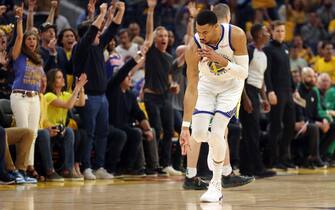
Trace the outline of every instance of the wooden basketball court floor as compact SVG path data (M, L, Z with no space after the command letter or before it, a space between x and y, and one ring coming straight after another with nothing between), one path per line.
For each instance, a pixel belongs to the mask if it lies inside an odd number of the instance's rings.
M245 210L254 209L258 210L269 209L295 209L299 210L308 209L335 209L335 169L322 169L314 170L300 169L286 172L281 172L278 176L265 179L258 179L254 182L248 185L241 187L226 189L223 190L224 196L223 202L218 204L204 204L199 202L199 198L204 191L186 191L182 189L183 177L155 178L117 179L106 181L99 180L95 181L55 183L40 183L36 185L24 185L0 186L0 210L14 209L23 210L50 210L57 209L61 210L70 209L96 210L113 209L140 210L175 210L179 209L188 210Z

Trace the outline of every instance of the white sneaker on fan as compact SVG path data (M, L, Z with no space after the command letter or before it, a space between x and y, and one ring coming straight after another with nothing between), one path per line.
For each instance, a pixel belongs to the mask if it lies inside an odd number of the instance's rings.
M93 173L91 168L88 168L84 170L83 175L85 180L96 180L96 177Z
M201 196L200 201L203 202L207 202L212 203L219 202L221 201L223 197L222 190L221 181L211 181L209 185L208 190Z
M168 166L164 168L163 167L162 171L167 173L168 175L173 176L181 176L182 174L182 172L174 169L172 166Z
M105 169L101 167L100 169L99 167L99 169L95 171L95 175L97 179L113 179L114 177L112 174L108 173Z

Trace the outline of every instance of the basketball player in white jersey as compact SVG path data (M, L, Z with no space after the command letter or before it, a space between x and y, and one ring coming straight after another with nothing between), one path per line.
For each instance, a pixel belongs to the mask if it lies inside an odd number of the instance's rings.
M222 198L221 173L227 145L225 138L225 131L230 120L235 114L237 105L240 99L246 77L248 73L248 58L246 42L246 37L244 31L237 27L232 27L228 24L218 24L216 15L210 11L204 11L198 14L196 21L196 34L194 40L188 46L185 55L187 66L187 72L188 84L185 95L184 104L184 112L182 130L180 138L180 142L182 149L182 153L185 154L192 151L196 144L206 141L212 147L213 167L213 177L209 185L207 192L202 195L200 200L204 202L219 202ZM213 118L210 134L208 131L210 120ZM192 119L192 138L191 138L189 129Z
M203 182L200 178L196 176L197 174L197 163L199 155L200 149L201 144L194 144L193 150L187 154L187 170L185 179L183 185L184 189L200 190L207 189L207 184ZM222 187L226 188L231 187L236 187L244 185L254 181L254 177L243 176L239 176L232 173L232 168L230 164L229 149L228 143L227 145L225 154L225 158L222 171ZM229 6L227 4L219 3L214 6L211 10L214 12L217 17L218 23L229 24L231 18ZM209 147L208 161L208 167L212 172L212 166L211 147ZM237 26L230 25L230 30ZM227 137L227 131L226 133L226 139Z

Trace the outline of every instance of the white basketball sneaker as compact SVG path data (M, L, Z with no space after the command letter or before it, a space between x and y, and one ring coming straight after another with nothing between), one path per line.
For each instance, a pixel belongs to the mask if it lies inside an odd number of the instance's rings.
M221 181L211 181L209 185L208 190L201 196L200 201L203 202L208 202L212 203L219 202L221 201L223 197L222 190Z

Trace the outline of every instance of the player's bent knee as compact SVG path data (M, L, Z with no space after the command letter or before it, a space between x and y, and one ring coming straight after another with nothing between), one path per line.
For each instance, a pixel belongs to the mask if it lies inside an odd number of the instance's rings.
M197 131L193 130L192 133L192 137L197 143L206 142L207 142L208 136L208 132L206 131Z

